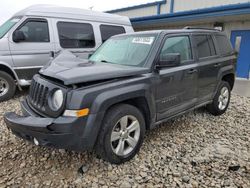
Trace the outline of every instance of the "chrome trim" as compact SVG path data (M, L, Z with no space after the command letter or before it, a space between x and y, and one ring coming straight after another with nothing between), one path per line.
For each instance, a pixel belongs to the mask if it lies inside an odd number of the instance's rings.
M44 66L26 66L24 67L13 67L14 70L25 69L32 69L41 68Z

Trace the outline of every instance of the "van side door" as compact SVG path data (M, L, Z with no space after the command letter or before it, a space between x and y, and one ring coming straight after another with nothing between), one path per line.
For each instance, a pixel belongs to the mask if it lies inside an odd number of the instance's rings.
M33 75L37 73L39 69L47 63L48 63L51 57L51 51L54 51L53 40L53 33L51 29L51 24L49 19L43 18L27 18L12 32L10 33L9 40L9 45L14 65L14 68L19 78L19 79L23 79L28 81L32 79ZM14 42L13 38L14 32L18 32L16 31L22 32L23 36L22 40Z
M160 54L179 53L181 57L181 65L174 67L169 67L163 68L159 70L158 78L158 82L156 90L156 97L157 119L158 121L175 115L191 108L195 106L197 99L197 65L194 60L192 50L193 52L189 34L182 34L184 35L171 36L167 36L161 49Z
M97 26L98 28L97 24L89 22L71 20L57 19L53 19L53 26L55 34L55 43L56 53L64 49L66 49L70 51L79 57L87 59L89 55L93 53L99 45L100 41L101 40L97 40L98 33L96 32Z
M214 42L213 36L205 33L206 34L197 34L193 35L193 39L196 46L196 56L198 63L198 103L203 103L208 101L211 100L217 83L217 77L220 65L220 62L218 62L219 57L217 54Z

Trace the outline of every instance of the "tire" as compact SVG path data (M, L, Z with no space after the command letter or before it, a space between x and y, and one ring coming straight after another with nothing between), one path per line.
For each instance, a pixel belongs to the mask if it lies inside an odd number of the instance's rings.
M222 81L219 86L218 90L215 96L214 97L213 102L211 104L207 105L207 109L209 113L216 116L221 115L225 113L229 105L231 96L231 88L228 82Z
M14 79L13 80L12 76L5 72L1 71L0 72L0 102L5 101L10 99L14 96L16 89L16 85Z
M104 118L103 124L101 129L99 135L95 149L97 155L101 158L114 164L120 164L125 162L131 159L138 153L141 146L143 142L145 131L145 122L144 117L140 111L135 107L131 105L125 104L120 104L111 108L106 114ZM129 132L129 126L133 131ZM111 141L111 135L113 135L113 141ZM133 122L133 125L134 131L131 126ZM130 140L130 145L128 144ZM122 150L122 145L124 146Z

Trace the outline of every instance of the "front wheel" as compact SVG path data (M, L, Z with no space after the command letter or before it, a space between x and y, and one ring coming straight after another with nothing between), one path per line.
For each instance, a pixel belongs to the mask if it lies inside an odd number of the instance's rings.
M96 153L103 159L115 164L120 164L133 158L139 150L142 144L145 132L145 123L144 118L142 114L136 107L126 104L122 104L113 107L109 110L105 116L101 132L100 132L96 147Z
M0 102L8 100L14 96L16 89L16 85L14 79L8 74L6 72L0 71Z
M211 104L207 105L207 110L212 114L216 116L221 115L226 111L228 107L230 102L231 92L231 88L228 82L222 81L219 86L218 90L215 96L214 97L213 102Z

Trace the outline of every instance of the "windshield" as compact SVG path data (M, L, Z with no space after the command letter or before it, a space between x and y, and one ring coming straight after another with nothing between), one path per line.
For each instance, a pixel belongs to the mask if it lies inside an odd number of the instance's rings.
M21 19L19 18L11 18L11 19L7 21L3 24L0 26L0 38L2 38L15 24Z
M147 35L143 34L145 35L128 35L116 37L112 38L108 40L90 57L90 61L116 64L132 66L143 66L152 46L156 36L154 35Z

